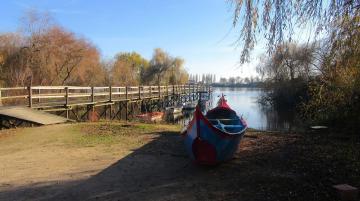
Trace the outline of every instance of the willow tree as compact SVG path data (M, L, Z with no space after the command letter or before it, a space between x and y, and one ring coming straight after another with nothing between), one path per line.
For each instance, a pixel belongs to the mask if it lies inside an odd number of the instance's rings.
M265 38L267 41L267 49L269 53L273 53L277 46L285 42L291 42L294 34L294 30L301 30L307 26L314 28L314 35L320 35L322 33L330 37L331 42L337 41L345 27L338 25L346 23L350 19L354 19L359 16L360 0L332 0L328 1L318 0L228 0L234 9L233 26L239 29L240 33L237 42L243 48L240 57L240 63L249 62L250 54L259 38Z
M155 81L156 84L160 85L163 80L162 78L166 72L167 71L174 65L174 59L166 52L160 48L156 48L154 51L152 58L149 63L149 67L147 70L146 75L145 77L148 82Z
M293 34L304 34L300 31L312 31L312 35L316 37L308 40L319 40L324 52L321 53L321 57L318 63L321 74L310 84L308 92L310 99L304 106L305 115L313 120L321 122L326 122L330 125L342 124L354 128L358 128L360 105L360 30L360 0L266 0L229 0L234 9L234 15L233 26L241 30L238 40L238 44L242 46L242 50L240 58L241 63L248 61L250 53L256 43L258 38L263 37L266 39L268 53L274 54L277 48L287 42L291 42Z
M119 53L115 58L115 62L110 72L112 77L112 84L117 85L138 85L143 83L143 81L144 73L148 66L148 61L145 59L139 54L135 52L130 52L132 53L123 52L125 53Z
M7 33L5 34L0 34L0 86L23 86L25 83L28 76L31 75L31 71L27 65L28 61L27 57L22 55L27 55L27 51L24 47L26 43L25 38L19 34L13 33Z
M189 77L188 73L185 69L184 66L185 60L179 57L177 57L173 59L173 65L167 71L165 75L166 81L167 79L167 84L175 85L178 84L184 84L188 81Z
M316 48L315 44L309 45L301 45L294 43L287 43L278 46L272 56L270 57L265 56L264 61L257 66L257 71L261 76L266 78L272 82L283 81L291 81L297 78L299 78L307 80L316 70L317 65L315 63L315 52Z
M3 85L10 86L24 86L31 80L34 85L68 85L72 84L79 85L99 85L104 83L105 79L105 72L101 66L100 61L100 54L97 48L89 41L83 38L51 21L49 15L39 12L31 11L22 18L22 23L20 27L21 32L15 33L0 34L0 68L1 72L0 79L4 81Z
M145 72L144 80L148 83L153 83L158 85L163 84L183 84L187 83L189 79L189 75L184 66L185 60L179 57L174 57L160 48L155 48L152 58L149 63L149 66Z

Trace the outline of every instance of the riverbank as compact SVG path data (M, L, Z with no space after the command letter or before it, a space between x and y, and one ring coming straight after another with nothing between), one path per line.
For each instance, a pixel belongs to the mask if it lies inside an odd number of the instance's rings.
M262 132L250 130L242 142L240 151L234 160L215 167L201 167L190 162L187 156L179 133L180 127L176 125L163 125L115 122L101 122L95 123L66 124L40 127L5 130L0 131L0 200L241 200L337 200L331 185L345 183L360 187L360 141L349 138L341 138L323 133L291 134Z

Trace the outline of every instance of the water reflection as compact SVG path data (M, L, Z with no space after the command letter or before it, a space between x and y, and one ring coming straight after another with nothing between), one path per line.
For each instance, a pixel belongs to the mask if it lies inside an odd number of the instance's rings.
M213 97L212 101L215 106L219 95L225 94L229 105L240 115L248 122L249 127L262 130L279 130L286 131L293 130L293 113L288 111L278 111L271 107L267 107L260 104L258 101L263 92L263 90L259 88L213 88Z
M294 116L293 112L285 111L278 111L271 107L267 107L260 104L258 101L263 92L262 89L256 88L213 88L213 92L212 96L210 100L210 107L215 106L221 94L225 94L229 105L236 111L238 115L242 116L247 122L250 128L253 128L261 130L280 131L289 131L295 129L294 124ZM170 118L168 121L174 123L178 123L182 125L186 125L191 119L194 111L184 111L182 113Z

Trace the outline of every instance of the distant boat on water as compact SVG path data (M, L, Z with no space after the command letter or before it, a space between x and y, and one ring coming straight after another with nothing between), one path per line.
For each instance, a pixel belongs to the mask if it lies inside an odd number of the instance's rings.
M173 106L171 107L167 107L165 110L167 114L172 114L181 113L183 109L183 107L181 106Z
M192 101L194 102L189 102L185 104L184 103L183 110L195 110L196 107L198 102L196 101Z

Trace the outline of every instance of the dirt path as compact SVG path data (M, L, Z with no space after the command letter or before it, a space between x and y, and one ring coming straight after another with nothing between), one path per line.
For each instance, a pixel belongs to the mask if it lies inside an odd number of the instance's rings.
M0 131L0 200L287 200L293 198L300 200L328 200L333 197L326 192L317 192L309 179L314 171L298 169L295 165L300 162L292 158L304 156L297 152L301 138L295 135L265 134L254 132L249 132L242 142L240 151L233 161L214 167L200 167L191 163L185 153L182 140L178 133L179 128L175 126L113 123L99 123L95 124L70 124L42 127ZM330 187L324 188L329 191Z
M121 151L118 155L110 152L98 151L99 147L78 147L71 144L71 137L73 125L68 124L60 125L14 130L2 132L8 132L7 136L0 139L0 156L1 182L1 187L10 188L26 185L30 185L42 182L49 182L63 180L69 180L83 178L90 175L98 170L106 167L114 160L118 159L122 155Z

